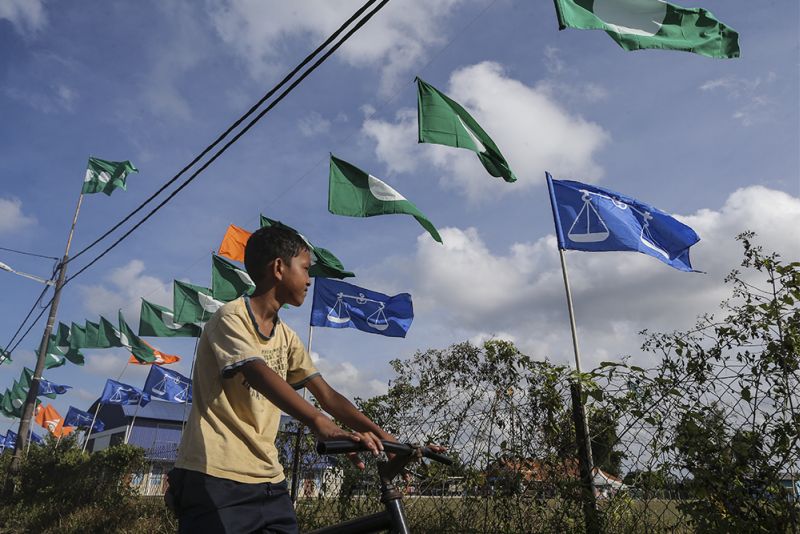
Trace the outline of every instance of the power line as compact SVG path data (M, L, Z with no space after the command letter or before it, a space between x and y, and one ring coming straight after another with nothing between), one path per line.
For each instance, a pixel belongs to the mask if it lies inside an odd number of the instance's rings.
M309 68L305 71L286 89L239 132L178 187L136 224L96 257L64 282L64 286L85 271L118 245L165 205L209 166L231 146L235 143L261 119L288 95L298 85L310 74L323 63L344 43L379 11L387 4L389 0L382 0L378 6L357 22L355 26L351 29Z
M13 347L9 348L17 336L24 327L26 323L41 301L50 286L45 286L40 294L14 334L5 346L6 346L6 352L11 353L21 342L36 323L48 307L50 303L43 307L40 313L22 336ZM55 269L53 273L55 275Z
M369 0L363 5L321 44L312 52L308 55L289 73L275 86L271 89L254 105L221 134L197 156L135 209L103 234L70 258L68 262L76 259L107 237L140 211L213 149L236 128L249 117L267 100L272 96L336 38L355 20L378 0ZM387 2L383 3L364 20L367 20Z
M19 254L37 257L48 259L51 259L57 261L60 259L55 257L37 254L4 247L0 247L0 250L17 253Z

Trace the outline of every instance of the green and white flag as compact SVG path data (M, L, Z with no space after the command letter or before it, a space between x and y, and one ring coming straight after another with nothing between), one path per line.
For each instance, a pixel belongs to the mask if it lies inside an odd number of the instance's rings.
M99 323L94 323L86 319L85 324L85 329L86 333L85 344L86 342L85 348L98 348L99 328Z
M174 313L166 307L158 305L142 299L139 328L139 336L162 337L199 337L202 330L199 326L192 324L175 323L174 318Z
M409 201L398 192L382 181L350 164L331 155L330 163L328 208L331 213L341 215L356 217L366 217L389 214L407 214L413 216L430 234L437 241L441 243L442 239L433 224Z
M64 324L59 322L56 334L51 335L51 340L48 349L48 353L58 356L63 356L72 363L78 365L84 365L85 361L84 355L76 348L71 348L70 333L70 328Z
M9 396L12 409L11 411L15 417L22 417L22 409L27 398L28 391L14 379L12 388Z
M24 366L21 373L19 382L22 386L26 390L30 388L34 375L34 371Z
M175 280L173 286L173 295L174 321L178 323L204 323L225 303L213 298L211 289Z
M87 336L85 327L72 322L70 326L69 345L70 349L76 350L82 348L87 348Z
M305 236L293 228L278 221L260 215L260 227L270 227L274 226L290 230L298 234L308 245L311 250L312 256L312 264L309 270L309 276L314 277L343 279L356 276L353 272L347 271L340 260L330 251L324 248L313 245Z
M243 295L251 295L255 288L255 284L246 271L217 255L212 255L212 297L223 302L229 302Z
M462 106L432 86L417 77L418 93L418 127L420 143L431 143L472 150L478 154L479 159L491 176L503 178L507 182L513 182L517 179L496 144L482 128Z
M135 359L141 363L151 363L156 362L157 358L153 347L143 341L130 329L125 320L121 310L118 313L119 329L120 341L124 347L130 350Z
M7 350L0 349L0 364L10 364L12 361L10 352L6 351Z
M50 369L58 367L65 365L67 360L64 355L51 352L47 352L45 358L45 368Z
M0 399L0 411L4 416L9 417L14 417L13 408L10 397L10 392L7 388L4 393Z
M658 0L555 0L560 29L571 28L605 30L624 50L632 50L653 48L686 51L714 58L735 58L740 56L737 33L714 18L712 14L702 8L686 8Z
M90 194L102 192L110 196L115 189L119 189L126 190L126 183L127 175L131 172L139 172L130 161L114 162L91 157L89 159L82 190L82 194Z
M97 342L95 348L103 348L122 347L126 346L122 342L119 330L108 320L101 316L99 324Z

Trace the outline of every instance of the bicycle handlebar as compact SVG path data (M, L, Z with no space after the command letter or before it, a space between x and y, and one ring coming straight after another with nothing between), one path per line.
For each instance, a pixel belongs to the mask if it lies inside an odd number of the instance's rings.
M400 455L410 456L418 448L421 452L422 456L447 465L453 465L453 460L448 457L434 451L427 447L420 447L402 443L381 440L384 447L385 452ZM318 441L316 449L319 454L343 454L353 452L361 452L369 450L364 443L345 440L337 440L333 441Z

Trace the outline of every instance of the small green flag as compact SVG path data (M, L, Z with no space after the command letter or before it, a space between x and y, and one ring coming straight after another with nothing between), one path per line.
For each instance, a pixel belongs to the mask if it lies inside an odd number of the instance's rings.
M261 228L274 226L290 230L300 235L310 248L312 253L312 265L309 271L309 276L314 277L342 279L355 276L354 272L346 271L341 261L330 251L321 247L316 246L311 243L299 232L293 228L280 222L261 215L260 218Z
M604 29L625 51L651 48L687 51L714 58L735 58L740 56L737 33L715 19L712 14L702 8L686 8L658 0L555 0L560 30L570 27L580 29Z
M48 352L45 357L45 368L48 369L59 367L65 365L67 360L64 355L60 354L56 354L52 352Z
M10 392L10 403L12 407L12 412L15 417L22 417L22 409L26 401L28 392L21 384L14 380L12 388Z
M417 77L418 93L418 142L423 143L431 143L472 150L478 154L479 159L491 176L503 178L507 182L513 182L517 179L497 146L489 136L464 108L446 95Z
M70 324L69 345L70 349L76 350L82 348L86 348L87 346L86 338L87 336L85 327L79 325L73 322Z
M250 296L255 288L255 284L246 271L217 255L212 255L212 297L223 302L229 302L245 294Z
M0 411L7 417L14 417L13 408L11 404L10 392L7 388L4 393L0 399Z
M30 388L34 374L34 371L24 366L20 376L20 383L24 389L28 389Z
M192 323L196 324L201 323L205 323L224 303L213 298L211 289L175 280L173 287L173 295L174 321L178 323Z
M86 343L85 348L98 348L99 327L99 323L94 323L86 319L85 324L86 337L85 342Z
M199 337L201 333L202 329L198 326L194 324L184 324L175 322L173 312L167 308L142 299L139 328L139 336L164 337Z
M151 363L157 360L153 347L143 341L130 329L125 320L121 310L118 313L120 341L124 347L131 351L134 358L141 363Z
M3 349L0 349L0 364L10 364L12 361L10 352L7 351Z
M124 347L123 343L122 343L119 330L108 320L101 316L100 318L96 348Z
M367 217L388 214L407 214L413 216L431 235L435 240L441 243L442 239L433 224L409 201L398 192L382 181L350 164L331 155L330 164L328 210L334 214L356 217Z
M63 323L59 323L56 334L51 336L51 341L48 347L48 352L55 355L63 356L72 363L78 365L84 365L85 361L84 355L77 349L71 347L70 336L70 328Z
M126 181L127 175L131 172L139 172L130 161L114 162L91 157L88 162L88 165L82 189L82 193L87 194L102 192L110 196L115 189L119 188L126 191Z

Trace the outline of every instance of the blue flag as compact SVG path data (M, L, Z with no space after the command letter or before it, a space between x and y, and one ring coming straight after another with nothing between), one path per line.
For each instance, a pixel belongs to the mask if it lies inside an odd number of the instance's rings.
M574 181L554 180L546 173L559 248L563 250L567 249L597 252L604 251L635 251L650 255L671 266L682 271L695 272L690 263L689 248L700 240L694 230L657 208L610 190Z
M144 391L152 397L171 402L183 403L192 401L192 380L175 371L163 368L162 366L152 365L144 386Z
M314 292L310 326L321 326L335 328L355 328L365 332L394 337L405 337L413 320L413 307L410 293L406 293L390 296L336 280L325 278L316 278L314 284Z
M16 445L17 437L16 433L9 429L7 432L5 439L5 449L14 449Z
M40 381L38 396L46 396L50 398L55 398L59 394L65 394L67 390L72 388L72 386L56 384L45 379L41 378Z
M78 409L72 406L70 406L63 423L64 426L68 426L80 428L88 428L92 424L92 420L95 419L91 413ZM92 427L92 432L102 432L104 429L104 423L99 420L95 420L94 424Z
M144 406L150 402L150 395L144 392L140 389L133 386L118 382L111 379L107 379L100 401L101 404L136 405Z
M32 432L31 435L31 441L36 444L39 445L44 445L44 439L40 436L34 432Z

